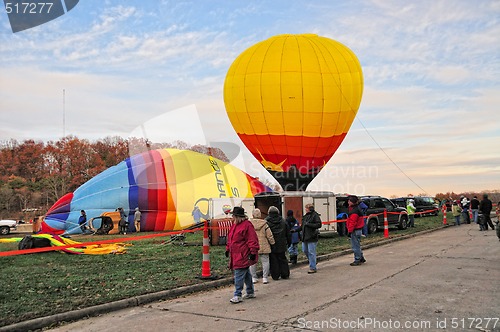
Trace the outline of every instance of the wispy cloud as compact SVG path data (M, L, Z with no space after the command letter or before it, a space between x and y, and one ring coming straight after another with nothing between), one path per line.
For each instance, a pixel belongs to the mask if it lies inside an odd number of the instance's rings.
M273 35L285 33L316 33L343 42L356 53L363 67L365 85L363 98L358 117L340 148L314 183L354 192L357 185L368 193L392 194L421 191L406 175L429 192L491 189L500 182L498 147L500 124L495 120L500 98L498 94L500 86L500 5L498 1L453 1L449 0L409 2L379 0L356 2L286 1L240 3L228 1L208 4L188 1L108 1L101 2L84 1L68 14L48 24L13 35L3 12L1 19L0 49L3 65L0 75L0 139L18 138L56 139L62 135L62 90L66 89L66 132L86 138L100 138L107 135L126 135L138 125L172 110L195 104L208 138L239 142L226 116L222 94L225 74L233 60L249 46ZM337 171L357 166L377 168L376 175L354 178ZM244 151L248 169L263 178L269 177L248 153Z

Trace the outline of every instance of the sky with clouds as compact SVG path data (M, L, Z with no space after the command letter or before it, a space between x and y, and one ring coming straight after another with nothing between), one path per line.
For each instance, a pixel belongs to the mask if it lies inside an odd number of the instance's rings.
M0 76L0 140L17 139L56 140L67 134L92 140L116 135L124 137L144 135L154 141L179 139L191 143L230 142L225 146L242 149L234 163L250 174L265 179L272 179L241 143L227 118L223 100L223 84L228 68L238 55L253 44L278 34L313 33L342 42L356 54L362 66L364 77L364 91L360 109L343 144L308 189L363 194L400 195L425 193L500 190L500 121L496 118L500 103L500 1L401 1L379 0L345 1L205 1L82 0L70 11L55 20L31 29L12 34L6 10L0 10L0 54L2 61Z

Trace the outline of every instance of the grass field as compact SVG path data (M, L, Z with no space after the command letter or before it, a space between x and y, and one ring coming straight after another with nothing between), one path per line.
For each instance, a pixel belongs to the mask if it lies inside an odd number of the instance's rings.
M171 243L169 236L130 242L131 246L127 247L127 253L122 255L75 255L53 252L4 257L0 257L2 288L0 294L0 311L2 315L0 326L113 301L136 296L203 282L198 278L201 274L203 231L186 235L186 246ZM348 238L334 234L321 236L317 250L318 256L351 248ZM416 218L416 227L405 230L390 229L390 238L399 237L404 235L442 226L442 216ZM221 276L230 276L231 272L227 267L227 259L224 255L225 246L211 246L210 251L211 273ZM96 241L103 239L119 238L119 235L97 236L81 236L72 237L75 241L84 242ZM362 245L384 240L383 230L362 239ZM17 243L0 243L0 251L17 250ZM451 220L451 213L448 213L448 220ZM299 260L305 257L300 253Z

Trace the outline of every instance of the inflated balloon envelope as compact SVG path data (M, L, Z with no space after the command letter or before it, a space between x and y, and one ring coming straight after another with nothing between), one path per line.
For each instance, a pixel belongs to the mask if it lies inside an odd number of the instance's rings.
M88 219L98 216L105 212L113 211L118 207L123 207L128 214L130 225L129 231L134 231L133 220L134 209L138 206L142 213L141 224L141 231L181 230L194 225L207 216L208 200L212 198L229 198L233 197L250 198L258 193L271 190L259 181L232 165L207 155L191 151L172 149L158 149L135 155L97 175L74 191L60 198L49 210L42 225L42 232L56 234L72 234L81 232L78 222L81 210L85 210Z
M286 191L305 190L307 186L321 170L336 151L345 137L355 117L361 101L363 86L363 78L360 64L354 53L344 45L331 39L312 34L295 35L287 34L272 37L252 46L239 55L230 67L226 76L224 87L224 102L229 119L240 138L249 150L274 177Z

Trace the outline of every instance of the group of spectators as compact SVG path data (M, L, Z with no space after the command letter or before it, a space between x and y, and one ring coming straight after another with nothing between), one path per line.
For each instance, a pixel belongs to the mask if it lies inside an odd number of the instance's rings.
M462 219L464 223L470 224L472 222L479 225L480 231L484 231L488 230L488 225L492 230L495 229L490 216L493 206L492 201L488 198L488 194L483 194L482 200L480 202L476 195L470 200L465 196L461 196L460 199L452 200L452 206L451 211L454 218L454 224L459 227ZM497 215L500 203L500 201L497 205Z
M488 194L483 194L482 200L480 202L476 195L470 200L465 196L461 196L460 199L452 200L451 212L455 221L455 226L460 226L462 221L467 224L474 223L479 225L479 230L484 231L488 230L488 225L491 229L495 229L490 215L494 205L488 197ZM497 205L497 215L500 204L500 201Z
M258 277L256 271L258 257L262 263L263 274L262 283L267 284L269 275L275 280L288 279L290 275L289 263L297 264L298 244L302 239L302 248L309 261L310 268L308 273L316 273L316 246L319 235L318 229L321 228L321 220L313 205L309 203L306 207L307 213L303 216L301 227L293 214L293 210L288 210L286 220L281 216L278 208L274 206L269 207L267 218L261 219L262 214L260 209L253 209L251 221L249 220L243 207L235 207L232 212L233 223L229 230L226 247L226 255L229 259L229 266L234 272L234 279L235 287L234 296L230 299L230 303L240 303L244 299L255 298L255 293L253 284L258 282ZM286 256L287 251L289 252L290 260ZM244 286L246 294L242 296Z
M267 284L269 275L275 280L288 279L290 275L289 263L296 264L298 255L298 244L302 240L302 250L307 258L309 265L308 274L313 274L317 272L316 259L316 249L319 237L319 230L322 225L320 215L316 212L313 204L306 204L305 209L306 213L302 217L302 221L300 225L291 210L287 211L286 219L281 216L278 208L274 206L269 207L267 218L261 219L261 209L254 209L249 220L243 207L236 207L231 211L233 222L228 234L225 254L229 259L229 267L233 270L235 287L234 296L230 299L230 303L239 303L246 299L255 298L254 283L258 283L258 277L256 271L256 265L259 258L262 263L263 274L262 283ZM351 195L348 200L349 208L349 216L346 222L354 255L354 261L349 265L357 266L366 262L361 249L360 243L364 222L363 213L359 205L359 198ZM287 250L290 257L289 261L286 256ZM244 287L246 294L242 296Z

